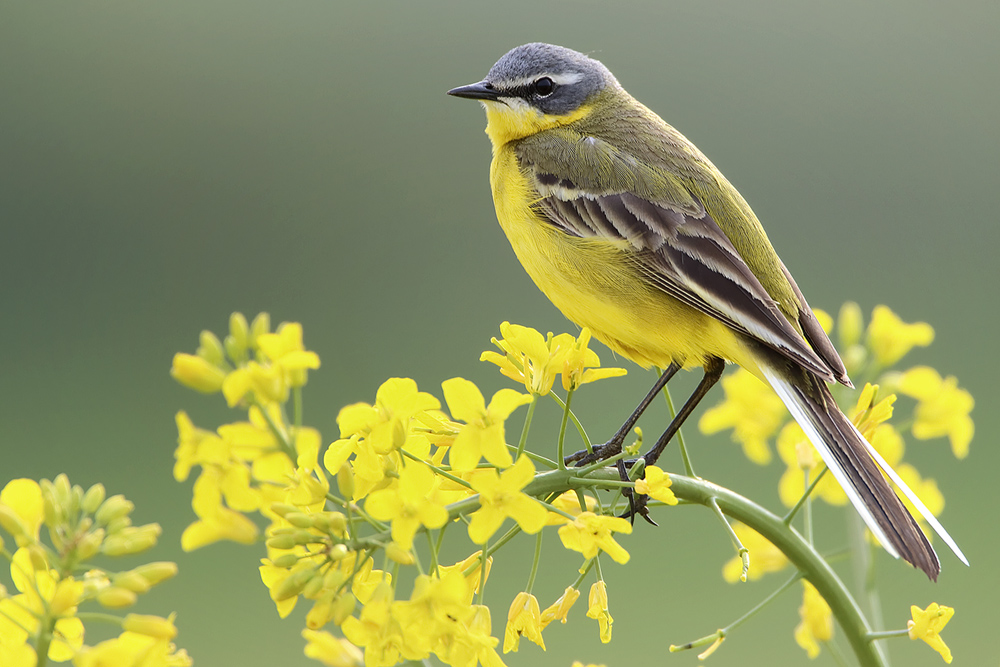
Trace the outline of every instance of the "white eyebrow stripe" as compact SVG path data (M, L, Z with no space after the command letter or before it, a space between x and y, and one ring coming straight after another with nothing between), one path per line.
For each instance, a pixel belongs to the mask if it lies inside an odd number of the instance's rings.
M569 72L571 73L555 74L544 73L530 77L522 77L515 79L502 81L496 83L506 88L517 88L527 86L532 84L539 79L545 77L550 78L556 85L571 85L580 81L584 78L583 74L576 72Z

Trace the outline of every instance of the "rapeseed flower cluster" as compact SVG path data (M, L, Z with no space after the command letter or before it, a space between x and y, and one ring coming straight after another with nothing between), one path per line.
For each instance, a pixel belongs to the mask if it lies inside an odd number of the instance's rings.
M112 612L135 605L139 596L177 573L174 562L150 562L120 571L97 564L110 557L134 556L154 547L161 532L159 524L132 525L133 504L120 495L107 496L104 487L98 483L85 491L62 474L51 480L12 479L0 492L0 528L13 539L11 552L0 536L0 555L9 562L10 580L17 594L0 585L0 663L6 667L40 667L51 662L71 662L78 667L109 665L161 667L185 667L192 664L188 655L172 643L177 633L173 617L128 614L121 617L102 613L102 620L118 624L123 633L90 647L85 641L84 613L98 607Z
M228 405L246 410L246 419L208 430L195 426L185 412L179 413L175 476L181 482L197 469L192 505L197 518L184 533L181 545L192 550L222 539L248 544L264 539L267 551L259 571L280 616L286 618L301 601L310 604L303 633L306 655L327 665L381 667L435 656L445 664L466 667L503 665L499 652L517 651L522 636L544 648L542 630L555 619L565 623L583 580L602 553L623 564L629 555L613 536L631 532L630 522L613 516L592 490L578 494L568 490L576 472L508 443L505 424L516 410L551 392L557 378L568 393L597 380L625 374L623 369L601 368L588 333L543 336L534 329L503 323L497 352L483 354L524 389L502 388L487 401L476 384L459 377L442 382L443 402L408 378L390 378L377 389L373 403L349 404L337 414L338 438L325 444L318 432L301 423L301 392L310 371L320 367L319 357L304 347L301 326L283 322L273 334L266 314L250 322L235 313L224 341L204 331L196 355L177 354L171 373L180 382L203 393L221 392ZM531 589L533 571L526 589L513 596L501 646L493 632L490 610L481 603L496 550L518 533L537 534L547 526L555 526L565 548L581 553L584 562L561 597L543 612ZM439 561L443 534L461 530L480 549L450 566ZM608 642L612 631L605 584L600 579L591 590L589 616L598 620L598 637ZM651 465L636 489L666 503L676 504L667 474Z
M504 322L492 349L480 356L517 384L486 397L474 383L458 376L442 382L440 394L422 390L412 378L389 378L376 389L373 401L348 404L337 415L338 435L331 442L303 423L302 392L310 371L320 368L319 355L305 348L301 325L282 322L273 333L266 313L248 321L234 313L225 340L203 331L196 354L177 354L170 373L181 383L203 393L220 393L230 407L244 410L246 418L210 430L197 427L184 411L177 414L178 439L174 475L181 482L197 471L191 502L196 518L181 537L188 551L221 540L266 544L259 572L280 617L286 618L300 604L308 605L303 632L306 656L334 667L383 667L435 657L445 664L463 667L504 665L501 654L519 650L522 637L545 650L544 632L556 620L566 624L586 579L594 574L585 616L597 621L596 637L609 643L613 624L601 556L625 565L631 557L619 538L632 532L631 522L619 516L623 491L641 494L662 505L677 505L670 474L653 465L633 468L630 480L608 475L601 463L568 469L560 459L570 417L587 440L569 405L573 394L589 383L622 375L624 369L602 368L586 328L577 336L547 334ZM936 515L944 506L936 484L903 460L906 435L919 439L947 437L956 456L965 456L972 436L971 397L951 378L923 366L901 371L893 367L915 346L930 344L934 331L926 324L907 325L885 307L877 307L867 328L856 304L841 309L837 330L849 371L865 388L846 410L856 425ZM772 460L772 439L786 470L779 482L780 500L789 507L809 506L807 491L837 506L847 499L830 475L816 482L824 470L820 458L769 388L743 370L723 378L724 402L706 412L699 423L705 433L729 429L750 460L763 465ZM483 602L496 552L520 534L535 535L535 557L525 587L511 597L504 629L494 634L491 610ZM787 556L748 525L737 524L730 533L741 554L725 567L726 580L754 579L789 567ZM581 554L563 593L545 609L532 592L545 528L554 527L563 548ZM795 640L813 657L832 637L834 612L811 583L806 582ZM566 396L554 398L564 411L556 461L529 450L531 417L541 397L558 394L557 380ZM908 633L947 655L938 633L951 614L933 605L926 610L915 608ZM465 535L476 550L450 565L442 557L446 536ZM915 400L912 424L907 430L892 421L898 394ZM728 632L722 630L679 649L709 645L704 658L720 647ZM519 442L510 442L508 421L526 406ZM833 318L818 314L828 331Z

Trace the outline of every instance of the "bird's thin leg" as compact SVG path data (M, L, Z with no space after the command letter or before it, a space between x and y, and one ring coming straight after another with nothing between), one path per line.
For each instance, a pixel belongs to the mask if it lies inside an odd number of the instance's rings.
M677 363L673 361L663 373L659 376L651 389L611 439L601 446L595 447L593 453L582 450L565 457L566 465L577 461L577 466L582 466L614 455L620 452L624 441L640 417L659 393L669 381L682 367Z
M717 357L711 357L705 364L705 373L701 381L653 447L644 456L645 462L647 466L655 464L669 442L702 399L720 379L725 367L725 362Z
M725 368L724 360L713 356L705 364L705 373L701 381L678 412L656 443L643 457L647 467L656 463L665 448L684 422L690 415L702 399L719 380ZM642 494L632 498L631 489L626 489L625 495L629 497L631 519L637 513L651 523L646 506L648 497Z

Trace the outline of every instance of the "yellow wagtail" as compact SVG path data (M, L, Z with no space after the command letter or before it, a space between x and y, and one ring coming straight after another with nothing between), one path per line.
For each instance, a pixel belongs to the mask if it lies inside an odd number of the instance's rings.
M743 366L773 388L817 449L870 529L889 553L903 558L935 580L941 568L933 548L880 472L884 470L963 562L968 562L951 537L836 405L826 383L835 381L851 386L843 363L746 201L702 152L670 125L627 93L603 64L571 49L537 42L512 49L493 66L483 81L451 90L450 95L482 101L492 146L491 185L498 219L522 265L540 289L570 320L591 330L606 346L643 366L667 369L616 435L596 453L601 459L615 453L643 410L680 367L703 366L706 375L661 438L644 457L648 465L655 461L679 426L722 374L725 359Z

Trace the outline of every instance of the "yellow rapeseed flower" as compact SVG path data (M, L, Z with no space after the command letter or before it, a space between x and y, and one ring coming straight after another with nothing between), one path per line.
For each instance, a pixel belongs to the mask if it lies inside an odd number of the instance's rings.
M497 531L507 517L514 519L524 531L530 534L537 533L546 523L548 511L533 498L521 492L534 479L535 469L528 456L522 456L513 466L499 475L491 468L473 478L472 486L480 495L481 508L471 515L468 530L470 537L475 544L483 544Z
M569 334L549 335L547 339L535 329L505 322L499 328L504 339L492 341L502 353L487 351L482 353L481 360L496 364L503 375L523 383L530 394L545 395L551 391L556 375L562 371L566 356L576 343L576 339Z
M500 640L492 636L490 609L484 605L473 605L470 613L466 614L467 619L462 619L464 623L464 632L456 632L445 652L438 651L438 656L447 664L459 667L474 667L478 664L484 667L506 667L495 649Z
M531 396L508 388L497 391L487 407L483 395L475 384L462 378L452 378L442 383L443 392L452 416L465 422L449 448L449 461L454 469L461 472L474 469L483 456L494 465L504 468L511 466L513 462L505 441L504 421L518 407L531 401Z
M567 616L569 611L580 595L580 591L572 586L568 586L565 590L563 594L551 605L541 612L541 625L542 629L557 619L564 624L567 622Z
M746 370L741 368L722 379L721 383L725 394L723 402L708 409L699 420L699 429L706 434L711 434L727 429L733 429L732 440L742 445L744 453L753 462L763 466L769 463L772 455L767 442L777 431L787 418L788 414L782 402L770 388Z
M602 643L609 643L611 640L613 619L609 612L607 592L605 581L601 580L592 584L589 594L589 607L587 613L587 617L598 620L600 631L600 638Z
M412 548L414 536L420 527L440 528L448 521L448 512L444 507L433 503L429 498L435 479L434 472L421 463L413 462L404 466L400 473L398 485L393 488L373 491L366 500L365 507L368 513L376 519L383 521L391 521L391 533L394 541L407 550Z
M83 644L84 628L82 622L76 616L76 605L82 598L85 584L72 578L59 578L57 571L49 568L43 557L40 562L31 556L30 548L24 547L18 549L11 558L10 574L11 580L19 593L15 595L4 595L0 601L0 645L16 645L25 643L29 638L37 636L41 626L41 619L49 617L53 613L52 604L58 599L61 617L55 622L53 637L48 654L49 659L55 662L63 662L71 659Z
M468 617L470 613L468 580L458 570L452 570L442 575L419 575L414 582L414 587L409 600L395 602L392 606L392 615L398 621L402 634L405 648L412 653L428 654L450 644L456 635L465 634L466 629L461 620Z
M591 337L591 333L588 328L584 327L570 349L566 351L561 372L562 387L566 390L575 390L584 384L607 378L623 376L628 372L623 368L599 368L600 360L597 354L588 347Z
M872 350L878 363L884 368L891 367L914 347L930 345L934 338L934 329L926 322L905 323L888 306L880 305L874 308L867 334L868 345Z
M418 390L416 382L409 378L389 378L377 390L375 404L358 403L344 407L337 416L341 439L348 439L356 435L366 440L377 454L387 454L404 446L409 435L411 419L422 411L440 409L440 403L433 395Z
M640 494L647 495L654 499L669 505L675 505L679 502L670 488L671 482L668 474L661 469L655 466L646 466L644 478L635 482L635 491Z
M341 627L346 638L356 646L364 648L365 666L370 667L390 667L399 662L401 657L410 660L421 660L428 656L412 650L407 646L398 622L392 615L393 591L388 581L382 583L376 588L371 597L364 605L358 617L347 617Z
M941 655L944 661L949 664L952 662L952 655L950 650L939 635L955 613L953 608L942 606L937 603L931 603L925 610L915 606L911 606L911 612L912 620L908 621L908 635L912 640L921 639Z
M116 638L103 641L92 647L85 647L73 657L74 667L103 667L107 665L141 665L145 667L190 667L193 663L185 650L178 650L168 639L152 637L138 633L125 631Z
M304 649L305 655L330 667L362 667L364 663L364 655L361 650L345 639L334 636L328 632L304 629L301 636L308 641Z
M544 640L541 633L542 627L538 601L535 596L525 592L519 592L510 606L505 633L503 652L518 651L519 641L522 635L545 650Z
M628 534L632 532L632 525L624 518L600 515L587 511L578 515L575 520L564 525L557 531L564 546L568 549L580 552L588 559L597 555L599 551L605 551L612 559L621 564L628 563L629 553L616 542L612 535L613 532Z
M262 353L284 372L284 379L289 387L302 387L306 382L307 370L320 368L320 358L315 352L305 350L303 343L303 332L301 324L296 322L292 323L285 322L279 325L276 333L264 333L258 336L256 340L257 345Z
M10 480L0 492L0 526L14 537L19 546L24 546L38 541L40 527L44 520L44 502L40 486L36 481L25 478Z
M810 582L803 580L804 591L803 596L803 603L799 610L801 621L794 631L795 641L806 651L810 659L817 657L820 651L819 642L827 642L832 639L833 631L833 621L830 607L816 589Z
M943 379L938 372L931 367L919 366L905 372L900 379L899 390L903 393L916 399L918 403L915 413L915 420L912 430L914 436L920 439L927 439L948 436L954 455L959 458L967 456L970 443L974 433L974 425L970 413L974 406L974 400L969 392L957 386L957 380L953 375Z

